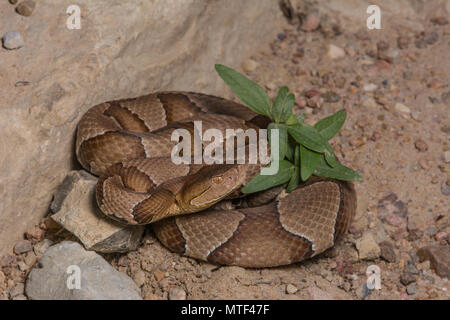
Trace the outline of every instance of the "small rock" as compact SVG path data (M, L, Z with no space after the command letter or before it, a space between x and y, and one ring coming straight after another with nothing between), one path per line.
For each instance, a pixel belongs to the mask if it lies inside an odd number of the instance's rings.
M450 179L448 180L447 181L442 183L441 186L441 193L445 195L450 195Z
M444 153L444 157L443 157L445 162L448 163L450 163L450 150L445 152Z
M433 246L428 246L420 248L417 252L417 254L421 262L426 260L430 261L431 266L440 277L450 278L450 248L447 246L443 246L431 245Z
M298 290L298 288L291 284L288 284L286 287L286 293L289 294L295 294Z
M394 246L391 242L387 241L384 241L379 244L381 251L380 256L386 261L391 263L395 262L397 258L396 255L395 251Z
M377 90L378 88L378 86L376 84L370 83L368 84L367 84L363 86L363 90L367 92L371 92Z
M409 296L410 295L414 295L416 293L417 289L416 284L414 283L412 283L407 286L406 290Z
M144 230L144 226L127 226L116 222L106 217L100 210L94 201L95 197L96 179L84 171L71 171L63 182L57 193L51 206L51 211L59 210L51 218L76 236L84 245L86 249L104 253L119 252L125 252L136 249L139 244Z
M249 73L255 70L256 70L259 65L255 60L251 59L247 59L242 63L242 67L245 72Z
M331 44L328 46L327 55L330 59L336 59L341 58L345 56L345 52L344 49L341 48L332 44Z
M436 31L432 31L434 32L428 33L426 34L423 39L424 40L426 44L431 45L435 44L438 41L439 37L438 33Z
M416 140L414 144L417 150L421 152L426 152L428 149L428 145L423 139L419 139L417 140Z
M16 7L17 14L18 13L23 16L31 16L34 10L36 5L34 1L32 0L26 0L22 2Z
M14 247L14 251L16 254L20 254L28 252L32 250L33 249L30 241L26 240L22 240L18 242L17 242L15 246Z
M381 251L379 246L378 245L375 241L373 237L370 233L365 233L361 238L357 240L356 245L359 255L359 259L364 260L372 260L377 259L380 255Z
M26 279L25 292L30 299L37 300L52 300L56 299L61 300L107 300L111 299L120 300L141 300L140 291L132 279L125 274L114 269L109 263L96 253L91 251L86 251L79 243L68 241L64 241L49 248L39 262L37 267L33 268ZM68 270L69 266L76 266L80 268L81 274L81 285L80 289L70 289L67 285L69 278Z
M400 277L400 282L405 286L406 286L416 281L416 276L414 274L407 272L402 272L401 276Z
M370 39L370 35L366 29L361 29L354 35L360 40L368 40Z
M410 114L411 112L410 108L401 103L396 103L394 107L394 109L398 112L406 114Z
M363 106L369 109L375 109L377 106L377 104L374 99L370 97L370 98L365 99L362 103L362 107Z
M315 30L319 27L320 23L320 19L319 14L317 11L313 11L309 12L303 22L302 21L301 30L302 30L306 32L310 32Z
M448 238L448 234L444 231L442 231L435 234L435 240L439 242L444 240Z
M169 300L186 300L186 292L182 289L178 287L174 287L169 290L168 296Z
M4 48L10 50L18 49L24 46L24 41L22 37L18 32L14 31L10 31L6 32L2 39L3 45Z
M9 3L13 5L14 5L19 1L17 0L9 0Z
M36 227L31 228L26 231L25 234L26 239L30 240L34 239L39 241L43 238L44 234L44 230L36 226Z

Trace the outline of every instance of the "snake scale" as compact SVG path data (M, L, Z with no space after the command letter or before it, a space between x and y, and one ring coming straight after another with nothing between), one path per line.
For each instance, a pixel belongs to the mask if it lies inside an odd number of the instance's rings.
M194 120L202 120L202 131L215 127L223 132L226 128L266 128L269 119L256 114L240 104L214 96L190 92L159 92L137 98L112 101L94 106L85 113L79 122L76 140L76 156L85 169L100 177L97 183L96 200L102 212L113 219L128 224L151 224L159 240L172 251L198 259L218 264L248 267L273 267L298 262L314 256L333 246L337 238L347 230L356 210L356 194L352 183L329 179L313 177L287 195L269 198L256 206L222 209L218 206L226 199L238 196L240 188L261 170L261 164L175 164L170 160L171 152L177 142L170 139L174 129L184 129L194 134Z

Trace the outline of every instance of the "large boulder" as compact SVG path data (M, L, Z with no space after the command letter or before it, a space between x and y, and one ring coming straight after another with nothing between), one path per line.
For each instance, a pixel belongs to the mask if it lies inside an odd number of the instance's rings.
M146 0L124 1L97 0L85 1L81 3L81 30L66 28L68 16L66 9L75 2L68 0L60 0L56 6L53 0L39 0L31 16L21 16L14 11L14 7L6 1L0 2L0 38L10 31L17 31L24 40L24 45L14 50L0 49L0 204L0 255L10 250L14 242L21 238L24 231L39 220L47 211L52 195L69 170L79 168L74 155L74 136L78 120L89 107L108 100L138 96L159 90L189 90L221 95L229 93L214 71L214 62L236 67L251 53L273 38L284 20L276 0L231 1L189 0Z

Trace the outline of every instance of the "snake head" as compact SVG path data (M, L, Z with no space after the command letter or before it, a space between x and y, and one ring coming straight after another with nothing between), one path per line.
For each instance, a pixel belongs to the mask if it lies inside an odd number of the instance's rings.
M223 199L242 186L242 175L237 165L213 165L202 168L198 171L193 178L190 183L185 186L182 195L184 205L188 206L190 210L199 211L210 207Z

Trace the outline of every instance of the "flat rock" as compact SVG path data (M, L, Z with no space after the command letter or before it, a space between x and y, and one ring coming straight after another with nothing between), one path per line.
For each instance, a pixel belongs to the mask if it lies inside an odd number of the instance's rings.
M445 277L450 279L450 248L447 246L443 246L431 245L433 246L428 246L420 248L417 252L417 254L421 262L426 260L430 261L431 266L440 277Z
M344 49L332 44L331 43L328 47L327 52L327 56L331 59L336 59L341 58L345 56L345 52Z
M57 192L51 205L51 211L56 213L51 216L53 220L75 235L83 244L87 250L92 250L105 253L116 252L125 252L136 249L139 244L144 230L144 226L128 226L115 222L104 215L99 209L95 200L95 188L97 179L84 171L73 171L69 173Z
M117 271L111 266L99 255L94 252L86 251L79 243L68 241L64 241L49 248L35 268L31 270L26 281L25 292L30 299L36 300L40 300L44 299L49 300L108 300L112 299L125 300L141 300L140 291L132 279L125 274ZM75 277L75 273L70 271L69 266L74 266L79 267L81 280L79 289L73 288L69 290L68 285L74 283L70 277Z

